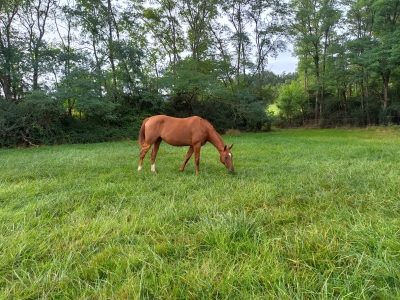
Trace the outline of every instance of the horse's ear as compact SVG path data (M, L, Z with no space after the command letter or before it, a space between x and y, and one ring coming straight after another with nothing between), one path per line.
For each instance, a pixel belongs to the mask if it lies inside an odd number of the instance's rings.
M230 150L233 146L233 143L232 145L228 147L226 144L224 147L224 151L228 150L226 149Z

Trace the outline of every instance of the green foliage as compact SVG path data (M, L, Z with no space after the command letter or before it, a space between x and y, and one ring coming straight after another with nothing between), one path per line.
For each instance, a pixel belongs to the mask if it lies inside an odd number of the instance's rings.
M17 103L2 100L1 105L0 120L2 120L0 132L1 140L0 147L5 147L26 146L40 144L59 138L62 131L60 121L63 117L65 112L56 99L41 91L35 91L28 95L26 99Z
M119 114L118 111L113 112L120 117L116 119L110 119L105 116L98 118L94 117L82 119L68 116L65 108L59 105L59 99L49 96L42 92L38 91L28 96L26 100L16 104L12 102L8 102L0 99L1 108L0 113L0 147L8 147L40 145L50 145L64 143L91 143L129 139L136 139L142 121L148 114L136 115L129 117L124 114Z
M57 92L54 96L58 99L58 101L66 106L69 115L77 114L81 117L87 118L92 117L100 117L106 119L113 119L112 112L116 105L116 104L111 101L110 96L102 96L102 89L95 75L86 71L85 69L74 69L66 76L65 80L60 83Z
M124 124L124 126L106 126L103 124L95 122L89 122L73 119L68 119L63 121L62 131L62 135L58 136L56 141L53 143L62 143L79 144L96 143L108 141L135 140L138 134L142 120L134 120L128 126Z
M327 121L331 124L341 125L345 123L357 125L362 124L375 124L375 116L381 114L390 104L391 99L389 95L397 82L391 78L400 65L399 55L398 20L400 6L398 1L349 1L342 7L338 1L329 2L317 1L317 5L306 5L308 0L292 1L293 14L297 16L292 28L293 35L296 39L295 51L299 58L299 71L305 78L305 87L310 99L310 109L316 113L314 119L322 124ZM346 11L346 19L337 18ZM346 31L339 30L339 26ZM378 107L377 111L371 110Z
M305 90L301 79L296 79L298 80L293 80L288 83L280 85L278 89L278 97L276 102L277 106L280 110L281 116L290 125L297 124L301 124L301 120L304 115L304 111L308 102L308 96Z
M12 147L17 145L20 138L20 134L19 130L22 123L20 119L21 119L22 114L19 107L12 102L7 101L1 98L0 99L0 147Z
M137 172L135 168L140 150L135 141L84 145L67 145L18 150L0 150L0 298L9 299L149 299L346 299L396 299L400 297L399 195L398 178L400 131L393 128L370 128L366 130L283 130L270 133L222 136L227 144L234 143L235 174L229 174L220 163L215 148L208 144L203 147L201 155L202 173L195 176L192 160L184 173L178 171L187 149L162 144L157 160L158 174L150 173L150 158L146 158L143 172Z
M192 115L199 115L209 120L219 132L223 132L230 128L234 128L247 131L254 131L261 130L266 123L270 122L270 118L266 115L265 110L267 103L262 97L268 98L272 92L266 88L261 96L257 95L251 88L242 88L237 91L233 92L227 89L220 81L216 80L221 74L213 68L216 64L212 61L200 63L190 60L186 60L178 65L174 73L172 72L160 80L161 87L170 92L171 95L166 106L166 113L178 117L186 117Z
M248 90L243 90L235 93L233 100L233 114L235 117L234 121L235 121L233 128L236 128L245 131L256 131L260 130L264 127L268 127L267 123L271 123L271 120L266 113L266 109L267 105L266 102L259 98Z

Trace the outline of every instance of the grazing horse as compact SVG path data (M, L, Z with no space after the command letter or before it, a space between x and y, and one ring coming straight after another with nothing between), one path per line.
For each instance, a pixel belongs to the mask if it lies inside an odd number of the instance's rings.
M180 168L180 171L183 171L188 161L194 152L195 158L196 173L199 174L200 151L201 147L209 141L219 152L221 161L229 171L233 172L234 170L232 159L232 154L230 151L233 145L227 147L220 136L209 122L197 116L185 118L176 118L163 115L157 115L145 119L142 124L140 130L138 140L141 147L140 157L138 171L142 170L142 166L143 160L150 147L154 144L151 154L151 171L155 172L155 161L160 144L163 140L169 144L175 146L190 146L188 151Z

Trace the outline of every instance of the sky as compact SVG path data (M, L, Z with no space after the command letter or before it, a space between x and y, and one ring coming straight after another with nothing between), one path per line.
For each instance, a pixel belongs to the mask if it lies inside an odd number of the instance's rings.
M279 75L285 72L286 73L292 73L296 71L298 59L297 58L292 56L292 52L291 51L287 51L279 54L277 58L269 58L269 60L268 69L274 73L278 75Z

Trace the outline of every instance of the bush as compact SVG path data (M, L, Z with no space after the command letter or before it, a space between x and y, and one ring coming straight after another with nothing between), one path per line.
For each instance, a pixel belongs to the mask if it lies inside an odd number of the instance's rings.
M21 127L19 122L22 121L23 112L21 110L15 103L7 101L1 98L0 99L0 147L14 147L18 145L18 144L22 142L22 138L20 132Z
M189 99L183 95L171 97L166 104L165 114L177 117L186 117L196 115L200 116L211 122L216 130L221 133L233 128L243 131L259 131L264 128L268 128L273 121L273 117L267 115L265 111L266 107L266 103L254 95L245 90L232 95L225 95L225 97L210 97L199 100Z

